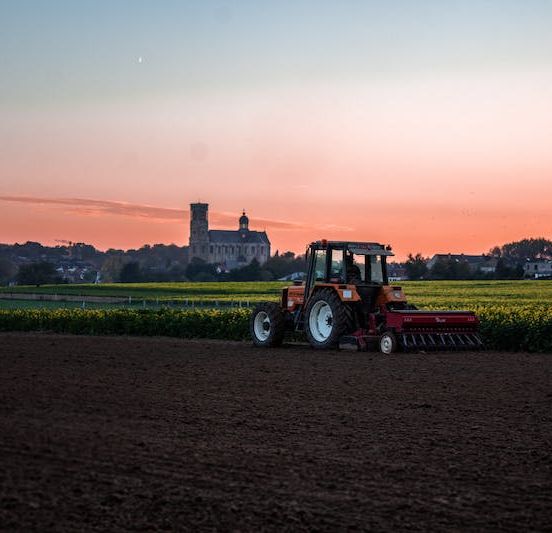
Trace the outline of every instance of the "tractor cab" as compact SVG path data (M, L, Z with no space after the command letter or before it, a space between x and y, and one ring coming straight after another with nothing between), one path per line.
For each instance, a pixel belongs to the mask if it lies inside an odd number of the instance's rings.
M386 257L394 255L389 248L377 243L339 242L322 240L311 243L306 253L307 266L308 270L307 277L307 285L312 288L316 283L367 284L375 284L380 285L387 284L387 276Z
M389 291L386 258L394 255L390 247L378 243L364 242L350 242L321 240L311 243L306 251L307 273L305 284L301 289L301 295L307 300L317 291L323 288L333 288L342 301L360 303L365 311L374 311L379 303L389 303L390 299L397 305L406 301L400 288L396 287Z

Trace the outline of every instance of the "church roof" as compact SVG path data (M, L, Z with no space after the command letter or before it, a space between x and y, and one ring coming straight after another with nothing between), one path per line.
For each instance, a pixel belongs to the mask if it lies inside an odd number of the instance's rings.
M264 244L269 245L270 243L266 232L251 231L213 230L209 230L209 242L213 244L237 244L241 243L250 244Z

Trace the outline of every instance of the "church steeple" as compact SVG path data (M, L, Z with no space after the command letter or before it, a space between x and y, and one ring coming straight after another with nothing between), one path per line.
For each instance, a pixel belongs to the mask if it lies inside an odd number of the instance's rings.
M244 209L241 218L240 216L239 223L239 227L240 231L249 231L248 224L249 224L249 220L246 214Z

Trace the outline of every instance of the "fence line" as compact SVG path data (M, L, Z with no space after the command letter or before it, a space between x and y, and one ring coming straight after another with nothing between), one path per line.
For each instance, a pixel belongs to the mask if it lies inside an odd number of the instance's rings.
M130 296L118 297L108 297L84 295L70 295L48 294L26 293L0 293L0 300L22 301L29 302L56 302L60 304L72 303L78 305L84 309L88 307L95 308L107 305L110 307L124 308L128 307L135 308L151 309L162 308L192 308L190 309L201 308L209 309L218 308L249 308L255 305L255 301L242 299L222 300L194 299L180 299L138 298Z

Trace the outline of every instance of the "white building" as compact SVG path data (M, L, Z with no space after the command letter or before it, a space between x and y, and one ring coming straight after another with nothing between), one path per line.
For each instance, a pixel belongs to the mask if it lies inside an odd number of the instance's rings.
M552 277L552 261L548 260L542 260L538 261L529 261L525 263L523 267L524 271L524 277L537 279L541 278L545 278Z

